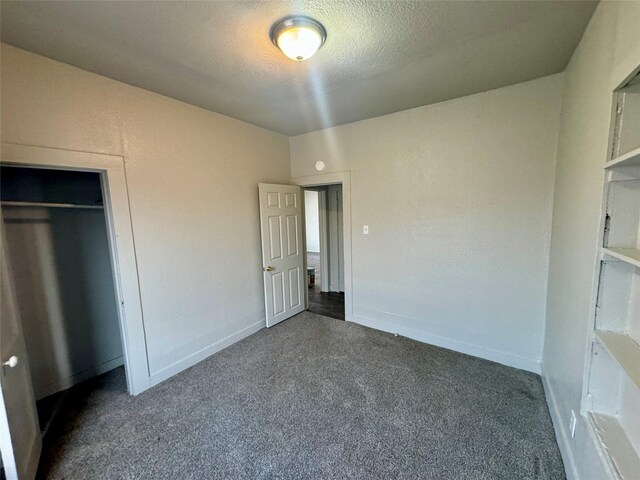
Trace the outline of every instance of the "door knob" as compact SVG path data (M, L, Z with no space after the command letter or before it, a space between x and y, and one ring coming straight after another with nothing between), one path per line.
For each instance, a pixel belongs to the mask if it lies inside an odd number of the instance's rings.
M264 271L270 272L275 270L275 268L271 266L268 266L264 268Z
M11 356L8 360L3 362L2 364L3 366L7 366L11 368L15 367L18 363L18 357L14 355L15 356Z

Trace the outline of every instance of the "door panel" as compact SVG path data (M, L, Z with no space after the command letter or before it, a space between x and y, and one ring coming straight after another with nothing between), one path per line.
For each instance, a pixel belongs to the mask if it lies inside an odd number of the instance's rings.
M298 307L302 303L301 298L300 283L300 268L297 267L289 270L289 276L290 308Z
M281 226L281 218L278 216L271 216L268 218L269 226L270 256L269 260L272 261L282 258L282 249Z
M297 216L293 215L286 215L287 235L287 255L290 256L299 255L298 244L299 246Z
M304 303L303 299L305 280L303 272L304 262L302 243L302 232L301 189L296 186L268 184L259 184L260 216L266 315L267 328L304 310Z
M6 249L4 226L0 220L0 235L2 240L0 264L1 276L0 358L2 362L0 377L0 448L3 463L8 480L30 480L35 477L42 444L35 402L26 353L26 346L23 337Z
M284 280L282 272L277 272L271 275L272 287L272 291L273 315L277 316L278 315L284 312L285 309L284 304L285 298L284 284Z

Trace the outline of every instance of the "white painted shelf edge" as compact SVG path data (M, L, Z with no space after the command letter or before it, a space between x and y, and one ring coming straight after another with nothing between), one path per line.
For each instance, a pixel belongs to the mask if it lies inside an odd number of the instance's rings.
M65 208L88 209L102 209L105 208L101 205L88 205L76 204L62 203L40 202L32 202L10 201L2 201L1 204L2 206L15 207L33 207L56 208Z
M640 250L636 249L628 248L621 248L607 247L602 249L603 253L611 256L617 258L617 259L635 266L640 268Z
M639 147L632 150L613 159L605 164L606 169L617 167L636 166L640 165L640 147Z
M595 335L598 340L614 358L619 364L636 386L640 389L640 345L636 342L628 335L624 333L611 331L595 330Z
M605 458L611 478L619 480L629 480L635 478L640 470L640 458L630 442L624 430L617 419L613 417L593 412L589 412L587 416L587 423L598 441L601 452Z

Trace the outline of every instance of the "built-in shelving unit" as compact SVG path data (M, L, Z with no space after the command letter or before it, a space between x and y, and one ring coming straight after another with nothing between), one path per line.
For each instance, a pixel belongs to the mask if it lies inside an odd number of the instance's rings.
M640 345L627 334L620 332L606 331L596 330L596 337L619 364L624 371L635 385L640 387ZM640 414L640 405L638 405L639 411Z
M606 169L617 168L632 166L640 166L640 146L628 152L618 156L607 162L605 167Z
M88 209L103 209L103 205L88 205L65 203L39 202L8 201L2 201L1 204L3 206L16 207L28 207L35 208L33 207L46 208L65 208Z
M604 168L608 169L612 168L631 167L635 167L640 166L640 146L628 152L616 157L606 164Z
M640 471L640 460L636 453L634 448L629 441L617 418L605 415L594 413L588 414L588 421L599 441L603 445L608 446L607 450L610 456L610 474L615 475L625 480L637 478Z
M640 250L631 248L616 248L612 247L610 248L603 248L602 251L606 254L637 267L640 267Z
M593 328L591 353L588 368L589 379L583 402L582 413L586 416L587 424L603 459L610 479L619 480L639 478L640 472L640 76L636 77L614 93L615 105L610 161L605 163L604 201L598 282L595 294L595 315Z

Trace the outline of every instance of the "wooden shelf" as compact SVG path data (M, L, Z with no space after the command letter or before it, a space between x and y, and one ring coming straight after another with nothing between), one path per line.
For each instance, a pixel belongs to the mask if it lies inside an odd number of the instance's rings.
M636 249L628 248L616 248L610 247L608 248L603 248L602 251L606 254L616 258L624 262L628 263L637 267L640 267L640 250Z
M599 341L619 364L636 386L640 389L640 345L625 333L599 330L595 331L596 336Z
M10 201L2 201L1 204L2 206L15 207L29 207L52 208L64 208L87 209L103 209L103 205L87 205L75 204L61 203L39 202L32 202Z
M608 459L608 470L619 479L624 480L636 478L640 469L640 458L634 449L625 432L617 418L592 412L587 414L587 422L598 440L602 452Z
M605 164L606 169L617 167L636 166L640 166L640 147L639 147L632 150L613 159Z

